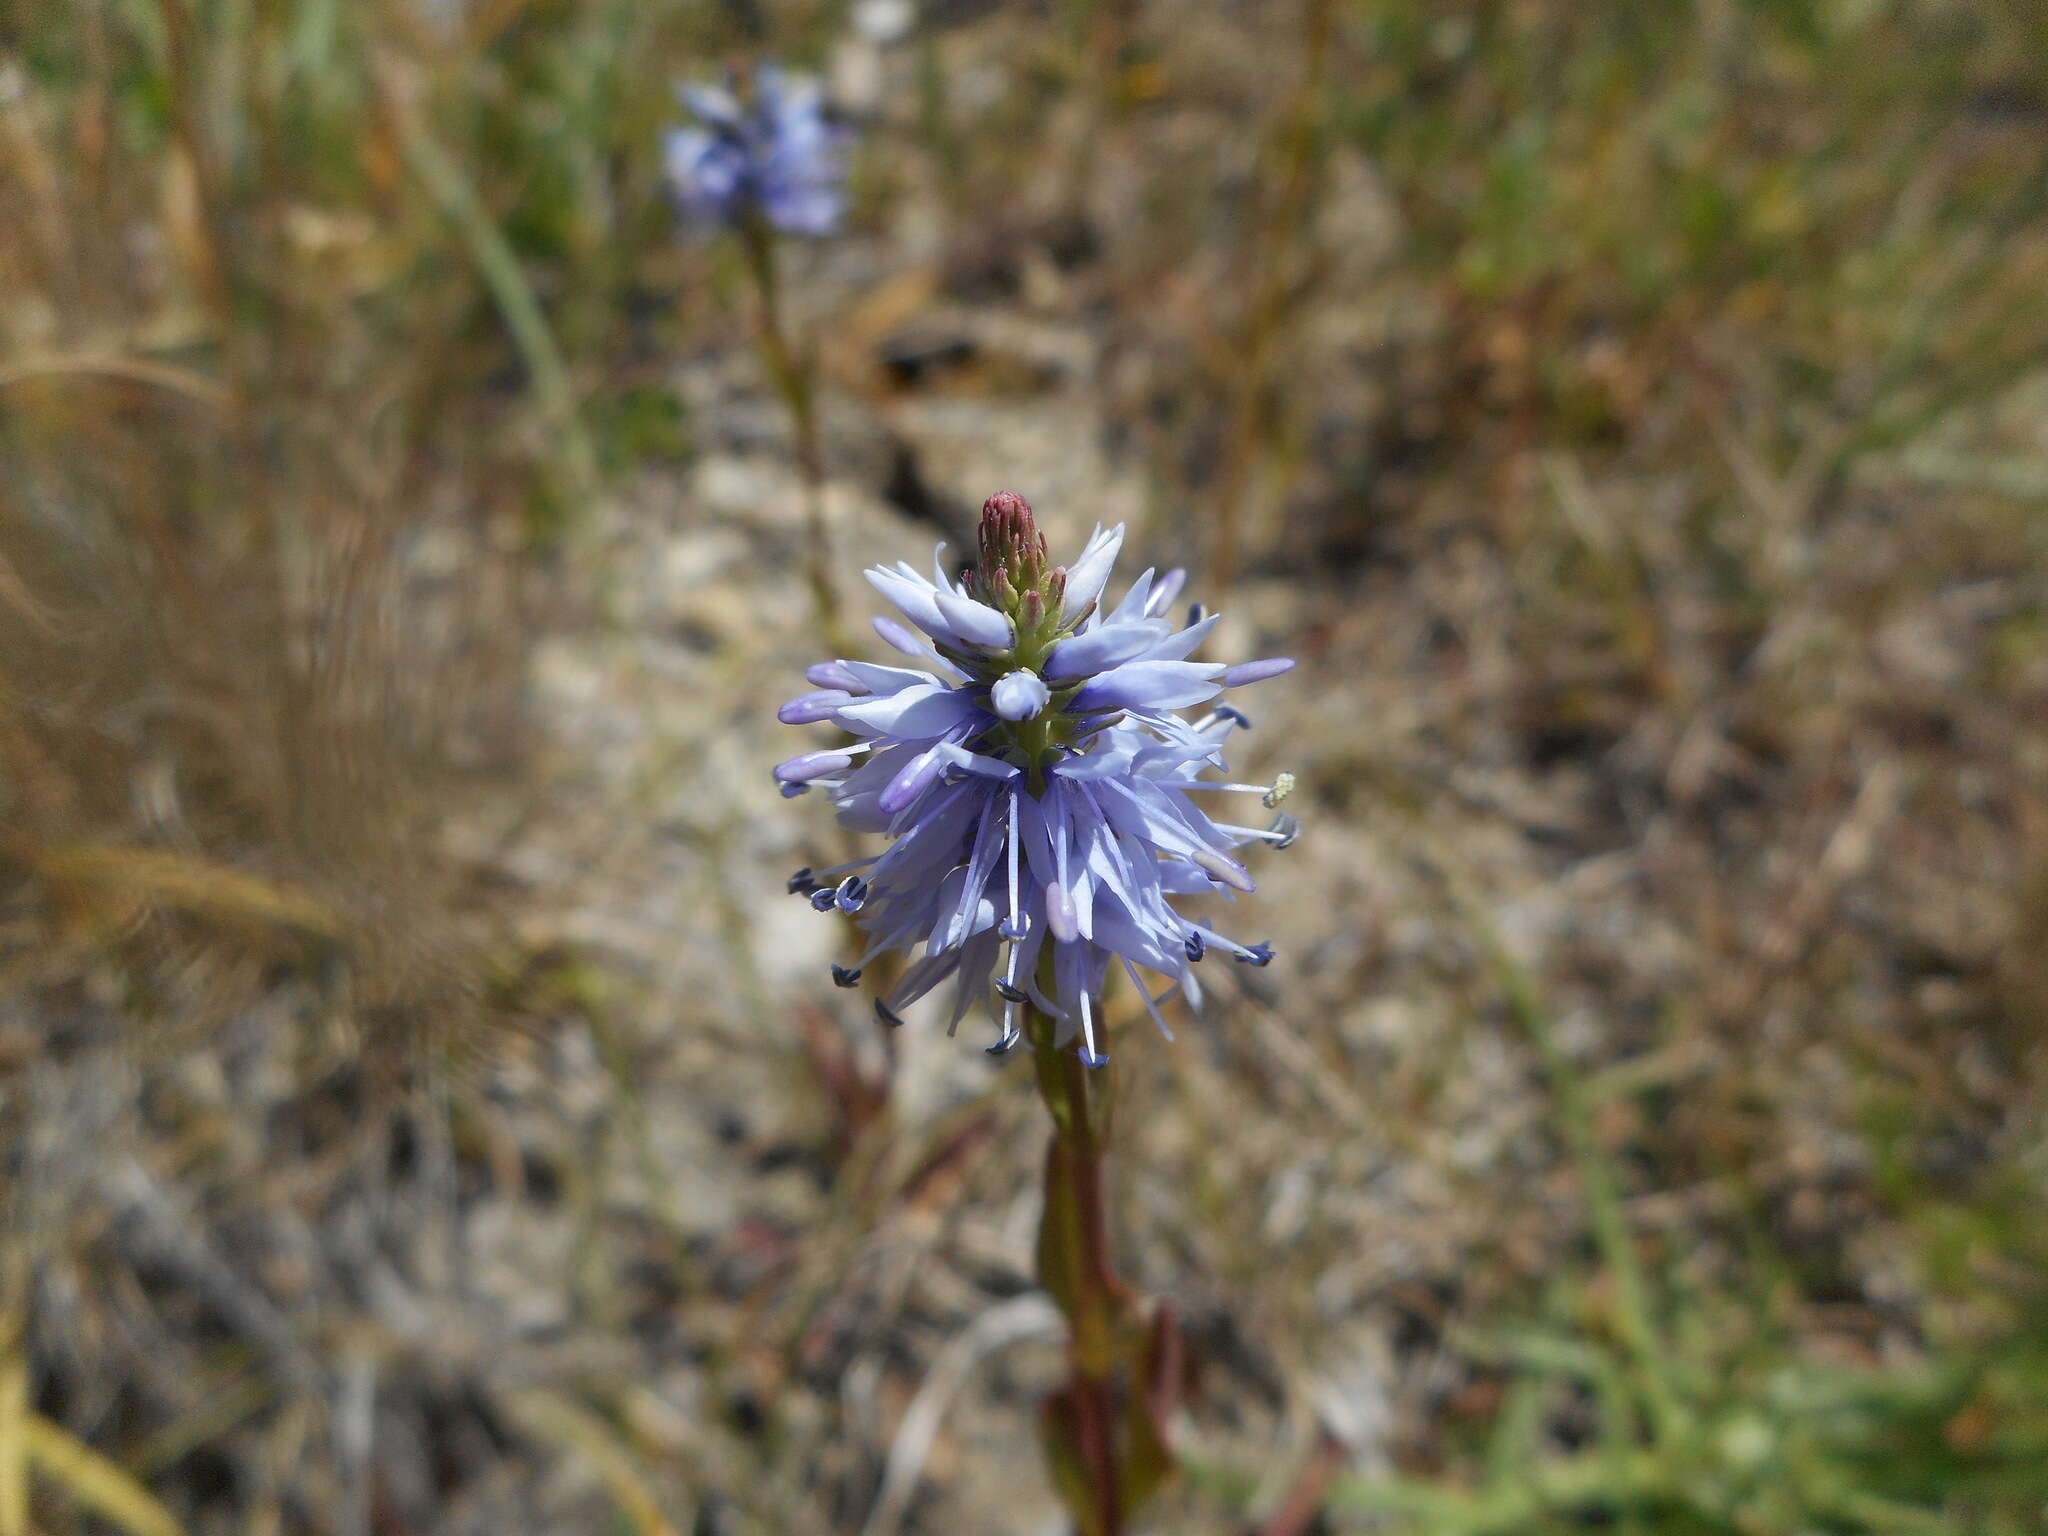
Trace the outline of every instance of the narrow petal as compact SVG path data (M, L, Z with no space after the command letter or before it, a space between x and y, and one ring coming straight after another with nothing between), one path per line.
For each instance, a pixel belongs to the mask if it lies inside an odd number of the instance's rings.
M1153 568L1149 567L1134 580L1123 598L1102 622L1113 623L1132 621L1144 618L1155 573Z
M844 690L828 689L800 695L784 703L778 710L777 717L780 723L794 725L816 723L830 718L836 709L852 701L853 696Z
M865 577L875 589L920 628L936 638L954 641L958 638L937 607L937 591L923 577L897 570L889 570L877 567L864 572Z
M910 738L927 738L939 736L969 722L981 712L974 698L965 692L934 684L907 688L886 697L857 701L837 711L833 718L848 729L863 733Z
M1197 849L1191 856L1191 861L1221 883L1241 892L1251 893L1256 888L1247 870L1236 860L1207 849Z
M1085 547L1081 557L1069 568L1062 610L1062 617L1071 620L1097 599L1106 583L1125 536L1125 525L1119 524L1112 529L1104 530L1098 526Z
M869 687L856 676L847 663L835 660L815 664L806 669L805 676L814 688L842 690L854 694L870 692Z
M931 785L946 765L936 746L919 754L894 776L879 796L878 805L884 813L893 815L914 801Z
M936 594L935 600L938 610L956 634L978 646L993 650L1007 649L1014 640L1013 626L1007 616L976 600L942 591Z
M703 120L721 125L737 125L741 116L739 102L727 91L718 87L701 83L683 83L676 87L677 97L686 109Z
M1211 614L1190 625L1154 647L1146 659L1159 661L1183 659L1203 642L1221 619L1221 614Z
M1092 678L1074 697L1071 707L1079 711L1130 708L1160 710L1184 708L1204 701L1218 692L1221 665L1175 661L1139 661L1126 664Z
M855 661L848 661L835 664L843 668L855 685L852 691L880 696L890 695L911 687L940 685L940 679L931 673L920 670L887 666Z
M918 656L925 654L925 646L912 632L899 622L884 615L875 615L871 621L872 626L878 636L893 648L907 655Z
M773 770L774 779L785 784L804 784L843 770L851 766L853 758L844 752L825 750L800 755L778 764Z
M1153 588L1147 600L1144 612L1146 617L1162 617L1186 584L1187 573L1184 568L1175 568L1168 571Z
M1241 686L1265 680L1291 670L1295 664L1294 659L1281 657L1256 660L1235 665L1225 672L1222 679L1222 685L1227 688Z
M1068 637L1053 645L1044 664L1045 676L1057 680L1093 675L1143 656L1169 635L1171 627L1161 621L1112 622Z

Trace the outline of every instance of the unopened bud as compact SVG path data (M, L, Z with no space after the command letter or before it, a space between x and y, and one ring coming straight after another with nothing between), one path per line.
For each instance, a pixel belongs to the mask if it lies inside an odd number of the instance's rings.
M1029 526L1032 519L1032 511L1028 502L1021 494L1008 491L998 491L985 500L983 510L984 519L998 518Z
M1017 596L1037 586L1043 571L1045 540L1037 528L1030 505L1020 494L1005 491L991 496L984 503L978 534L980 553L979 577L983 591L999 594L1006 577L1010 596L996 598L997 605L1013 612Z

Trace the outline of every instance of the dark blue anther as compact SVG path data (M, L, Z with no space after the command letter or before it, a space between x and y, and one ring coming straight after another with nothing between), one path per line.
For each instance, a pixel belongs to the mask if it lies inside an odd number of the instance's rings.
M1191 930L1184 936L1184 950L1190 962L1199 962L1204 958L1206 947L1202 936L1199 932Z
M801 868L789 877L786 888L789 894L807 894L817 888L810 867Z
M848 968L834 962L830 969L835 985L842 988L851 988L857 985L862 973L860 968Z
M1277 813L1267 831L1278 834L1272 841L1271 846L1276 849L1283 849L1292 845L1301 833L1301 824L1297 818L1285 812Z
M1275 954L1269 941L1261 942L1237 953L1235 957L1240 963L1247 963L1257 967L1266 967L1272 960Z
M1013 914L1003 920L999 926L999 931L1004 938L1014 941L1022 940L1028 934L1028 920L1020 915Z
M857 875L848 875L837 888L834 897L841 912L852 914L860 910L869 892L869 883Z
M784 782L779 785L782 798L787 799L795 798L808 792L810 788L809 784Z
M1203 604L1197 602L1191 604L1188 610L1188 617L1187 622L1189 626L1199 624L1206 616L1206 611Z
M882 999L878 998L874 1002L874 1011L879 1022L890 1028L902 1028L905 1021Z
M811 892L809 899L814 910L821 913L831 910L835 902L836 892L830 887L818 887Z
M1028 999L1025 992L1007 980L999 977L994 980L994 987L998 994L1006 1000L1015 1003L1023 1003Z
M993 1057L1001 1057L1010 1052L1023 1036L1020 1030L1007 1030L997 1042L985 1048L985 1053Z
M1216 705L1213 712L1220 718L1231 721L1240 728L1248 730L1252 728L1252 721L1242 712L1232 706L1224 705Z
M1093 1069L1098 1069L1107 1065L1110 1059L1108 1053L1096 1053L1089 1050L1084 1044L1076 1048L1078 1056L1084 1066Z

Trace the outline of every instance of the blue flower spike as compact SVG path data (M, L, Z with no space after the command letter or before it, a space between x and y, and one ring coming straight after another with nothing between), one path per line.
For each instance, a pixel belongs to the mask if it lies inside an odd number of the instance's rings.
M736 228L756 218L777 234L820 237L835 233L843 216L848 131L828 116L821 87L812 77L764 65L723 85L690 84L676 93L693 122L668 130L662 148L668 190L687 221L706 228Z
M1270 943L1244 944L1181 916L1176 897L1252 893L1253 879L1237 853L1253 843L1283 849L1300 834L1300 822L1280 812L1265 829L1212 819L1196 796L1250 793L1273 811L1295 786L1287 772L1264 786L1226 780L1223 745L1252 721L1216 695L1283 674L1293 662L1275 657L1231 666L1189 659L1218 620L1197 605L1178 629L1170 617L1185 574L1143 572L1112 607L1105 595L1125 530L1097 528L1072 566L1054 567L1028 502L1005 491L983 505L978 562L951 580L937 556L929 579L907 563L870 568L866 578L907 620L877 619L875 628L907 664L828 660L805 673L815 691L794 697L778 714L787 724L831 723L854 740L792 757L774 770L785 791L815 787L829 794L844 827L889 839L884 853L835 870L801 871L789 883L819 910L855 914L868 942L856 965L832 967L836 984L850 987L876 955L899 950L913 957L875 1013L893 1028L911 1003L950 983L949 1034L977 1002L997 1023L996 1057L1019 1043L1019 1010L1034 1006L1055 1022L1054 1040L1092 1068L1108 1062L1096 1015L1111 964L1128 974L1163 1032L1158 1004L1176 990L1200 1005L1196 966L1211 947L1258 968L1274 959ZM1169 983L1156 997L1139 974L1142 967Z

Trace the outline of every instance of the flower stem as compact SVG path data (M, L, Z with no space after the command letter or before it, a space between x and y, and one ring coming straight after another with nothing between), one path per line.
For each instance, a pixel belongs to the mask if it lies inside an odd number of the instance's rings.
M1042 1286L1058 1303L1069 1324L1069 1381L1046 1405L1045 1436L1056 1483L1085 1536L1120 1536L1125 1508L1119 1492L1119 1392L1116 1377L1131 1335L1132 1293L1115 1275L1110 1260L1104 1167L1109 1102L1107 1068L1087 1070L1073 1050L1056 1047L1056 1022L1035 1008L1026 1008L1025 1025L1033 1049L1039 1089L1054 1122L1046 1162L1046 1197L1037 1254Z
M844 649L824 503L824 456L816 409L816 395L809 354L793 345L784 316L774 233L757 213L740 224L741 244L758 299L758 341L763 361L791 417L796 465L803 490L807 533L806 572L819 625L836 649Z

